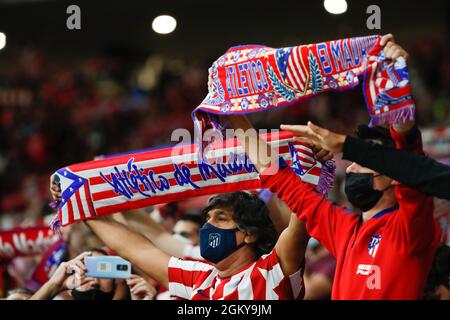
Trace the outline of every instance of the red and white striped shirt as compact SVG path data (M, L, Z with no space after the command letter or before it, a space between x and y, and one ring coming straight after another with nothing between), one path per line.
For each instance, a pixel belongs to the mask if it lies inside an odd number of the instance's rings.
M303 268L301 268L295 273L289 276L285 276L282 271L278 258L274 249L268 254L264 255L233 276L223 279L219 275L219 271L212 265L198 261L188 261L172 257L169 262L168 268L169 282L169 290L172 297L191 300L285 300L302 299L304 295L303 274Z

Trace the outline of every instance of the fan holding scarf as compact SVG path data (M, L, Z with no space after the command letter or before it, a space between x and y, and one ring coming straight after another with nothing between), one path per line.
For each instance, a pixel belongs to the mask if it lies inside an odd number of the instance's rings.
M301 298L303 289L301 278L305 247L308 237L305 231L305 222L292 215L289 224L277 242L266 248L266 253L253 251L259 237L239 219L237 203L247 204L246 214L260 214L264 222L267 214L254 207L256 199L247 198L242 192L235 192L221 200L220 196L214 197L205 212L208 221L201 231L202 254L212 265L182 261L168 256L153 246L150 241L111 219L97 217L98 207L92 206L91 182L99 180L89 176L79 176L69 167L58 171L63 179L67 179L61 194L64 201L59 207L59 217L64 209L63 205L86 209L84 217L66 220L66 224L83 219L105 243L120 255L128 259L146 273L169 287L175 296L186 299L260 299ZM201 138L206 130L221 131L225 128L218 122L218 115L251 113L291 104L305 98L327 91L355 87L363 76L363 89L372 123L408 124L414 117L414 109L404 56L395 61L391 59L399 47L391 44L384 47L381 36L369 36L288 48L275 49L259 46L246 46L232 48L210 67L209 94L193 114L196 131ZM142 194L149 191L169 189L174 179L180 195L198 185L190 177L190 167L185 164L177 164L170 176L159 175L160 182L153 180L155 171L137 167L134 156L123 158L113 158L106 165L110 167L116 165L109 175L99 174L118 196L127 198L118 203L116 208L121 210L149 205L149 201L139 204L131 198L137 193ZM186 154L194 155L194 166L212 165L207 155L212 144L200 140L196 145L192 145ZM281 172L295 172L303 179L305 161L300 161L293 145L288 143L291 169L287 171L285 161L281 161ZM249 168L253 171L264 173L258 159L250 155L253 162L241 157L241 168ZM262 178L261 186L270 188L279 193L275 185L267 182L271 178ZM75 166L78 171L94 172L88 163ZM332 163L321 167L319 177L329 180L324 168L332 168ZM252 267L269 273L262 277L251 272ZM249 189L245 183L232 186L235 190ZM56 196L61 191L56 184L52 184L52 193ZM265 287L264 296L258 296L259 290L254 290L260 286ZM268 286L267 277L271 277L277 287ZM279 196L292 205L284 193L280 191ZM237 266L250 265L249 269L243 270ZM291 210L298 215L298 209L294 205ZM316 166L313 160L307 172ZM215 185L213 181L199 188ZM290 177L285 181L301 181ZM210 192L215 193L221 189L213 188ZM114 213L112 209L100 215ZM111 192L97 188L97 192ZM236 157L232 157L236 169ZM191 191L187 196L196 196ZM212 164L218 164L217 157ZM213 175L219 178L218 171ZM73 193L81 188L81 192Z

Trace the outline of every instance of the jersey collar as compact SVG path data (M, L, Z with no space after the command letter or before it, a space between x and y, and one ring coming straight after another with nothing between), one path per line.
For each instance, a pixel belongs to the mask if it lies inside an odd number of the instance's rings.
M379 218L398 209L399 208L397 204L396 206L391 207L383 210L379 212L372 217L372 219L375 218Z

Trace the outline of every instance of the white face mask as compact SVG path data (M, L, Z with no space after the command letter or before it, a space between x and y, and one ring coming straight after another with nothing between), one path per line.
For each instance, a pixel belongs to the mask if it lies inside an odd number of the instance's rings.
M193 244L191 240L182 236L178 234L172 234L173 238L181 241L187 244L191 244L191 245Z

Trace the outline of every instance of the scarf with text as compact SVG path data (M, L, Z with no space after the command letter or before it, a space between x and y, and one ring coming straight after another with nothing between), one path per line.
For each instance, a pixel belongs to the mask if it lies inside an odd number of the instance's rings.
M403 123L414 118L415 107L412 99L407 67L405 60L401 57L395 61L386 58L380 44L381 36L365 36L277 49L258 45L244 45L231 48L211 65L209 71L208 94L202 103L192 113L197 135L201 140L207 129L223 130L218 120L218 115L233 114L243 114L264 111L290 105L324 92L347 89L357 86L362 79L362 87L368 111L371 118L371 125Z
M50 246L58 240L58 236L47 226L43 226L41 227L17 228L9 230L0 230L0 260L9 260L19 256L31 256L37 254L41 254L47 250Z
M182 200L196 196L261 188L259 173L250 161L235 137L221 142L210 144L203 160L198 162L198 148L196 144L174 146L165 148L107 157L103 159L76 164L57 170L56 175L60 184L63 199L58 205L57 214L51 224L54 229L79 221L128 210L145 207L156 204ZM291 133L284 131L260 135L265 140L290 164L295 173L299 175L303 181L316 185L316 189L323 194L332 186L335 166L333 161L328 161L323 165L315 159L310 146L294 141Z

